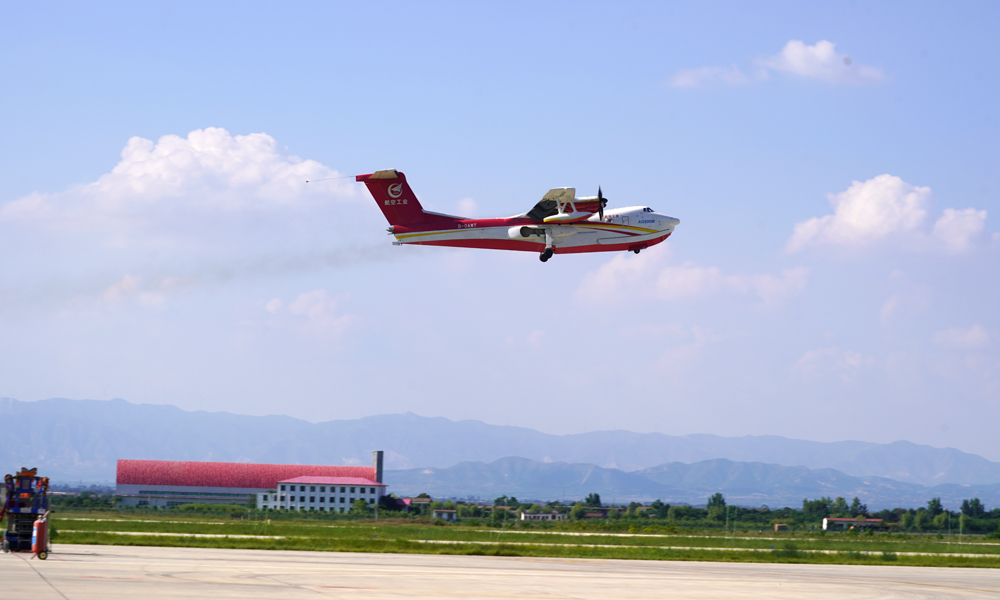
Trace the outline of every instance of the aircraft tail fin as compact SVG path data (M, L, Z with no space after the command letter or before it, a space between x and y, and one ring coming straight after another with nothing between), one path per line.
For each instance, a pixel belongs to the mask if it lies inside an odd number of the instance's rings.
M410 225L455 220L451 217L424 211L412 190L409 186L403 173L391 169L378 171L374 173L356 176L356 181L365 183L369 191L379 206L390 225Z

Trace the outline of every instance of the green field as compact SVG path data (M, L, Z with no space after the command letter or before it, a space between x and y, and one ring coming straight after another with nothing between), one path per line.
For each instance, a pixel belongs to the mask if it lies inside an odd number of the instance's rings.
M255 549L563 557L586 558L907 565L1000 568L1000 543L980 536L945 536L902 534L853 535L836 533L774 532L769 531L729 532L691 528L633 527L620 532L578 523L536 525L527 527L517 522L506 528L491 528L480 525L437 525L417 519L360 520L320 519L284 514L270 521L230 519L228 514L192 515L181 512L147 513L105 511L53 513L52 522L57 532L54 543L197 547L248 548Z

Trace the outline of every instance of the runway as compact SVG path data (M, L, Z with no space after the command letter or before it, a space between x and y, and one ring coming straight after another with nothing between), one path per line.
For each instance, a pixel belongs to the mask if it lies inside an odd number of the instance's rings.
M294 599L298 598L391 599L447 598L638 599L645 598L750 599L755 598L786 599L1000 598L1000 569L976 569L870 566L766 564L663 561L641 561L309 552L153 547L57 545L47 561L33 560L26 554L0 554L0 587L5 598L61 599L76 600L126 598Z

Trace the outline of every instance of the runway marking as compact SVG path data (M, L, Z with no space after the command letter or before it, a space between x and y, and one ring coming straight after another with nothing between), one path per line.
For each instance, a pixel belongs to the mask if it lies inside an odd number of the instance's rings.
M680 546L629 545L615 544L566 544L535 542L520 542L476 541L415 539L408 541L417 543L436 544L471 544L494 545L531 546L562 547L569 548L610 548L680 550L723 552L727 551L744 552L779 553L783 551L763 548L725 547ZM891 552L899 556L927 556L981 558L1000 558L1000 554L941 553L925 552ZM824 554L848 554L855 552L861 555L862 551L842 550L810 549L799 549L794 552ZM882 553L878 551L872 553L865 551L864 556L878 557Z
M798 538L776 537L748 537L742 536L727 538L720 536L690 535L647 533L623 533L587 532L573 532L549 530L540 531L520 530L506 530L498 532L494 530L472 530L479 533L491 533L537 535L590 536L625 537L674 538L699 539L730 539L742 541L764 540L769 541L797 541L804 542L813 541L836 542L856 542L857 540L834 538ZM958 546L959 542L930 540L900 541L893 540L894 543L945 544ZM980 542L965 542L960 545L995 546L1000 546L1000 543L992 542Z
M66 530L62 530L61 533L75 533L86 534L90 533L99 534L142 536L162 536L185 537L218 538L257 539L288 539L289 536L270 536L256 535L234 534L215 534L193 533L153 532L135 532L113 531ZM309 536L296 536L305 539Z

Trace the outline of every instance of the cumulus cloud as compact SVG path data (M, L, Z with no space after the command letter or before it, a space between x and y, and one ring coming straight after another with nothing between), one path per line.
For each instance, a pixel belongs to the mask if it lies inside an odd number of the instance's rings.
M264 309L273 315L288 315L295 319L305 323L305 329L311 332L335 337L343 333L346 329L360 320L359 316L352 314L343 314L338 309L338 299L333 297L324 288L299 294L294 300L286 304L281 298L275 298L265 303Z
M824 39L811 46L800 40L790 40L779 53L758 61L759 66L766 69L790 74L806 78L818 79L832 84L860 84L877 82L885 78L878 68L855 63L848 55L836 52L835 44Z
M631 299L675 301L691 300L721 294L756 297L767 303L776 303L791 293L805 289L809 271L804 266L786 270L779 275L726 274L716 267L704 267L691 262L675 265L669 264L669 252L653 252L636 256L620 254L595 271L586 275L577 293L578 299L590 303L616 303Z
M945 348L963 350L975 350L986 346L990 342L990 337L986 329L981 324L976 324L969 328L952 328L935 333L934 340L937 344Z
M850 56L836 52L836 44L826 40L822 40L811 46L800 40L791 40L776 54L750 61L747 73L735 65L728 67L714 66L680 70L671 79L671 84L676 87L701 87L711 85L741 86L769 79L772 72L783 73L803 78L820 80L830 84L862 84L878 82L884 78L883 72L874 67L855 63Z
M49 194L35 193L8 203L0 209L0 221L72 231L137 232L202 219L209 215L230 217L241 212L294 208L321 199L329 200L331 195L345 197L355 193L345 184L307 184L305 180L337 177L338 173L315 161L302 159L284 152L272 137L263 133L235 136L220 127L191 131L186 138L168 134L155 142L139 137L130 138L121 153L121 159L115 167L96 181L73 186L62 192Z
M98 292L78 295L70 301L70 306L77 308L92 308L96 307L115 308L124 307L132 305L150 309L162 309L167 307L172 297L191 288L195 283L185 277L154 277L150 278L132 274L125 274L122 278L105 287Z
M959 210L949 208L944 210L942 216L936 221L931 234L943 243L948 252L960 253L970 249L974 241L981 236L984 230L987 211L983 210L976 210L971 208Z
M874 364L874 360L859 353L845 350L835 347L830 347L806 351L794 365L794 369L803 375L812 378L834 377L842 381L849 382L854 380L864 367L868 367Z
M793 234L787 244L787 251L795 252L812 245L838 246L845 248L857 248L892 240L911 247L936 247L952 253L967 251L983 233L987 211L971 209L958 210L946 208L928 233L928 222L933 203L933 195L929 187L914 186L895 176L883 174L863 182L855 181L845 192L827 195L834 210L833 214L809 219L795 225Z
M471 198L462 198L457 204L457 212L458 216L469 217L475 217L477 213L477 203Z

